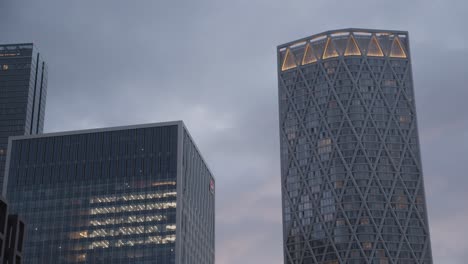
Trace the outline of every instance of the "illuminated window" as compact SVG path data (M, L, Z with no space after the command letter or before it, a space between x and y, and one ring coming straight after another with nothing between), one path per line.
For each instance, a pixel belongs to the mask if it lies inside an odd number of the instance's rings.
M4 70L8 70L9 68L9 66L5 64L2 66L3 71Z
M176 182L174 181L166 181L164 182L154 182L153 181L152 186L157 186L172 185L176 185Z
M73 232L69 233L69 238L74 239L79 239L88 237L88 232L86 231L79 231L77 232Z
M407 201L407 197L403 195L401 195L397 197L397 201L396 208L399 209L407 209L408 207Z
M365 217L366 218L361 218L360 220L360 224L363 225L368 225L369 223L369 218Z
M87 260L86 259L86 254L78 254L80 255L76 255L75 260L79 262Z
M403 115L399 117L400 124L401 123L406 124L410 123L411 119L409 116Z
M337 219L336 222L336 226L344 226L345 224L345 220L343 219Z
M400 40L399 42L399 38L396 37L393 41L391 48L390 55L390 57L401 58L405 58L407 57L405 52L402 46Z
M342 188L344 184L344 181L342 180L338 180L340 181L336 181L335 184L335 188Z
M361 53L357 44L353 36L352 36L348 39L348 43L345 52L344 56L360 56L361 54Z
M166 229L172 231L176 230L176 225L168 225L167 224Z
M323 55L323 59L331 58L336 57L340 56L339 55L331 39L332 38L328 38L325 48L324 54Z
M305 52L303 58L302 63L303 65L312 63L317 61L317 59L314 53L312 46L309 44L307 44Z
M331 139L329 138L323 138L325 139L320 139L318 143L318 153L321 154L330 153L332 149L331 146Z
M318 145L320 147L327 146L331 144L331 139L329 138L322 138L324 139L320 139Z
M282 71L283 71L297 67L294 55L290 50L291 49L287 49L285 57L283 63L282 67Z
M4 149L0 149L0 155L4 155L5 153Z
M371 39L368 49L367 56L371 56L382 57L384 56L383 52L376 37L374 35Z
M363 249L367 250L372 249L372 243L370 242L363 242Z

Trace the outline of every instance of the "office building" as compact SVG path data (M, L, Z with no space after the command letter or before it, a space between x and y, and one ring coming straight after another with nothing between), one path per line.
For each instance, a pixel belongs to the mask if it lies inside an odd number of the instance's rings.
M325 32L278 46L279 116L280 123L284 250L285 263L355 264L360 263L386 264L395 263L432 263L432 258L417 125L408 33L403 31L355 29L345 29Z
M37 51L32 44L10 44L6 45L0 45L0 185L2 187L5 162L7 150L8 136L37 134L43 131L44 116L47 88L47 68L45 63Z
M8 198L11 203L11 210L23 217L28 226L23 250L24 264L74 263L99 263L126 264L137 263L214 264L214 228L215 184L214 179L182 122L177 121L164 123L14 137L10 138L6 177Z

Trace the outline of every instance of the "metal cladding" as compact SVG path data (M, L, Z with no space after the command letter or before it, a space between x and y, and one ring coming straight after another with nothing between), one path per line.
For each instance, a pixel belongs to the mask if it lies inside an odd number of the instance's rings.
M284 252L285 263L324 263L328 264L351 263L432 263L432 259L419 144L410 57L408 33L401 31L354 29L346 29L326 32L278 46L279 111L281 151Z

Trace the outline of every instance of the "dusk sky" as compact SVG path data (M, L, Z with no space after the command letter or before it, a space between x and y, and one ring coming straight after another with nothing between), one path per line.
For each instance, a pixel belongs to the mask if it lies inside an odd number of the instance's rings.
M50 132L177 120L183 120L216 178L216 264L260 263L283 264L282 239L276 46L280 44L328 30L352 27L403 30L409 30L418 118L434 263L452 264L468 262L468 39L468 2L459 0L365 1L309 0L305 1L251 0L139 1L37 0L0 0L0 44L34 42L50 67L44 132Z

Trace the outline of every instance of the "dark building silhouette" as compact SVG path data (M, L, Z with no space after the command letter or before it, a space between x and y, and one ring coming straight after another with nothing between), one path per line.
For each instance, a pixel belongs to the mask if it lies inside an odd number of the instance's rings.
M7 196L11 203L11 210L21 215L28 224L27 237L23 251L24 263L37 264L64 263L139 263L214 264L214 179L182 122L164 123L13 137L10 138L6 178Z
M432 263L431 249L417 126L408 33L403 31L356 29L345 29L325 32L278 46L279 116L280 123L284 250L285 263L355 264L360 263L387 264L392 263Z
M0 259L3 264L22 264L22 255L25 232L25 225L23 220L17 215L10 215L8 212L8 205L6 201L1 197L0 198Z
M0 186L2 186L8 140L8 136L26 135L42 133L43 129L45 108L47 89L47 66L31 43L26 44L14 44L0 45Z

